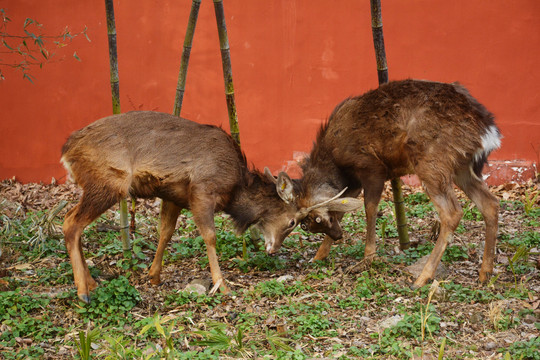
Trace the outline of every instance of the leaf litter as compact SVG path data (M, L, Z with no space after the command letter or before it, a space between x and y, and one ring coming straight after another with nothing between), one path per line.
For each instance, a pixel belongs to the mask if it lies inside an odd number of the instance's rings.
M161 286L151 286L147 278L147 268L127 271L116 265L122 260L120 255L98 254L99 244L86 237L83 241L89 265L102 270L97 280L106 280L130 273L129 282L140 292L141 300L131 311L136 320L152 318L156 312L183 319L183 331L176 331L175 336L185 337L176 344L179 351L200 350L202 342L193 334L208 334L210 320L225 324L229 332L249 324L242 335L245 342L266 340L267 358L274 358L271 343L272 335L291 350L299 351L308 358L362 358L371 356L378 359L406 358L406 349L410 349L415 359L437 358L444 344L444 358L504 359L505 351L512 353L512 344L530 342L537 337L540 318L539 244L534 242L527 250L526 259L514 259L518 248L513 240L526 233L538 236L539 185L531 181L526 184L507 184L490 188L501 201L495 277L486 287L477 283L484 232L483 222L467 218L461 219L464 230L456 232L452 245L464 249L457 260L444 264L448 273L438 284L438 290L428 300L427 291L413 292L407 287L415 279L404 269L411 264L393 260L403 255L397 238L389 232L377 245L385 245L372 264L348 250L364 240L365 228L347 235L335 245L328 260L314 264L310 262L323 238L319 235L296 233L299 242L287 243L278 256L288 264L283 268L241 270L232 260L220 261L227 281L236 295L219 297L216 304L166 304L167 295L187 288L192 281L203 279L209 284L210 274L201 256L165 262ZM33 240L7 237L12 220L27 218L29 213L43 212L39 222L30 225L30 235L40 234L41 239L55 239L62 245L61 222L66 212L78 201L82 191L74 184L22 184L13 180L4 180L0 185L0 291L20 289L53 298L50 304L53 324L70 330L63 337L43 340L44 358L71 358L78 352L73 340L87 326L76 311L79 306L74 297L64 298L61 294L74 289L72 276L64 283L40 281L37 272L45 268L57 268L69 261L63 246L55 253L29 258L16 247L18 243ZM153 199L137 201L137 232L145 235L151 243L157 244L157 223L160 201ZM432 234L438 219L432 210L422 217L408 217L413 252L434 242ZM421 318L427 328L431 317L434 332L423 337L409 334L406 322L414 321L424 311L428 319ZM114 231L116 218L114 209L98 220L101 231ZM13 346L1 348L16 353L33 344L34 339L18 337ZM284 283L283 291L273 294L265 287L274 282ZM133 324L125 324L125 335L137 336L137 332ZM465 196L457 192L465 211L473 211ZM222 358L242 357L242 353L229 350L222 353ZM178 221L178 227L188 227L189 217L182 213ZM419 192L421 188L403 186L405 196ZM149 268L154 253L146 249L144 261ZM392 206L380 210L379 217L392 216ZM392 201L391 190L387 186L382 201ZM521 265L515 274L508 265L513 261ZM398 343L397 351L384 344L388 340ZM105 346L95 348L97 356L106 354ZM10 326L0 323L0 337ZM198 237L198 231L194 228L185 236ZM175 234L169 246L170 253L172 244L181 237ZM362 218L360 213L352 222ZM237 251L242 254L242 243Z

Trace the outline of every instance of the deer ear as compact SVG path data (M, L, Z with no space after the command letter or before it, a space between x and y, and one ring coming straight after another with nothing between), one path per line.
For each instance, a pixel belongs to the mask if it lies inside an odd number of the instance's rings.
M264 175L275 184L277 183L277 181L275 177L273 176L268 167L265 167L264 170Z
M293 202L295 198L294 189L292 181L288 175L284 172L279 172L276 184L276 189L278 194L282 200L289 204Z
M344 198L338 198L323 206L329 211L336 212L347 212L355 210L361 207L362 203L359 199L350 197Z

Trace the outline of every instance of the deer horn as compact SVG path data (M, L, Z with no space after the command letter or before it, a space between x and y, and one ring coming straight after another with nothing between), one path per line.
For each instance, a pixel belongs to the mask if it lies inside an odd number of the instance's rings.
M346 187L336 195L333 197L322 202L300 210L300 217L305 217L310 212L315 209L322 207L327 204L335 200L341 196L348 188L349 187Z

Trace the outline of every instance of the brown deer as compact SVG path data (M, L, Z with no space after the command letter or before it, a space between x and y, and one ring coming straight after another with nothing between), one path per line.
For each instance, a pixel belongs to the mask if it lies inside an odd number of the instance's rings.
M216 233L213 214L219 210L230 214L238 232L242 233L251 225L257 225L265 239L266 248L271 251L275 245L279 247L285 238L296 226L296 207L280 198L276 189L277 180L266 169L265 174L249 170L245 156L231 137L220 128L196 123L167 114L154 112L130 112L101 119L72 134L62 148L62 162L71 176L84 189L79 203L67 213L63 226L66 246L71 260L78 297L88 303L90 299L89 292L98 286L91 276L83 255L81 237L84 228L119 200L128 196L142 198L159 197L163 200L158 248L149 273L151 284L159 284L163 253L174 231L181 209L190 209L206 245L210 269L213 281L225 294L229 291L220 270L216 253Z
M494 117L462 85L410 80L391 82L361 96L346 99L335 108L326 124L322 126L310 155L303 164L303 174L299 191L285 174L280 174L278 189L285 189L284 197L295 201L299 209L297 217L304 229L327 234L314 259L325 259L333 241L342 237L342 231L339 222L344 213L361 205L356 198L363 187L367 226L365 257L374 256L376 249L376 215L385 180L415 173L422 182L439 215L441 223L440 232L434 248L421 274L414 283L414 287L421 287L431 279L447 245L462 216L462 211L453 189L453 182L474 202L484 217L486 228L485 248L479 278L483 283L492 272L498 224L498 202L482 180L482 170L489 154L500 146L501 135L494 122ZM346 189L343 198L329 200L342 189Z

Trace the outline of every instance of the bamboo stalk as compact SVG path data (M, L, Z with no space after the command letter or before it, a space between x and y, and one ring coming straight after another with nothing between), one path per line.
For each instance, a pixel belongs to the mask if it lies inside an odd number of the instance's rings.
M105 0L106 8L107 27L108 35L109 54L110 66L110 79L112 96L113 114L117 114L121 112L120 107L119 82L118 67L117 49L116 32L113 0Z
M180 116L184 93L185 89L186 79L189 61L193 40L193 38L196 26L201 0L193 0L184 41L179 74L173 113L176 116Z
M214 6L219 36L223 71L225 87L225 91L231 135L236 142L240 145L240 138L238 122L235 102L233 81L232 76L232 70L229 45L225 20L223 4L222 0L214 0Z
M378 81L380 85L388 82L388 69L387 65L384 41L381 4L381 0L370 0L371 7L372 29L373 38L376 58L378 75ZM404 201L400 178L396 178L391 180L392 189L393 193L398 234L399 235L400 249L403 250L410 248L410 242L408 234L407 223L405 212Z
M117 114L121 112L120 103L119 83L118 64L117 50L116 31L113 0L105 0L108 37L110 68L110 78L112 97L113 114ZM127 204L126 200L122 199L119 203L120 219L120 232L123 249L124 258L131 258L131 248L128 225Z

